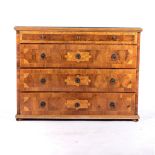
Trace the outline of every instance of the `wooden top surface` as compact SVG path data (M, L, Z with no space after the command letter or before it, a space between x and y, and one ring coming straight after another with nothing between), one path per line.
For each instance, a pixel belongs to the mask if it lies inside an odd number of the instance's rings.
M84 31L88 32L90 31L107 32L105 31L110 32L123 32L121 31L128 32L141 32L142 30L142 28L132 27L47 27L31 26L15 26L15 30L18 31L36 31L34 30L39 31L82 31L86 32Z

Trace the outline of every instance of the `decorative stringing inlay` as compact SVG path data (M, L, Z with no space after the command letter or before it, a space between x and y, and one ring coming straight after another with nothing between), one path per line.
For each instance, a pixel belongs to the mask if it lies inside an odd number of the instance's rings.
M28 112L26 111L30 111L29 104L29 99L31 99L27 96L26 96L23 98L24 102L23 100L24 104L23 107L23 111Z

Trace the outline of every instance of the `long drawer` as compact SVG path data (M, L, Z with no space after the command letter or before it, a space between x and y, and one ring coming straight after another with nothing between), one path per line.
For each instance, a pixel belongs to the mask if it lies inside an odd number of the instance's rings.
M21 93L20 96L20 114L25 115L82 115L134 115L135 109L135 94L133 93Z
M81 45L73 44L21 44L20 47L20 67L55 67L60 68L58 67L65 68L136 68L137 60L136 62L137 52L137 46L135 45L89 45L79 44Z
M96 92L135 92L137 87L136 82L136 70L134 69L116 69L118 70L112 69L20 69L20 90L23 91L62 91L66 92L67 91Z
M93 43L93 44L97 43L116 44L137 44L137 33L133 32L73 32L75 33L69 32L58 32L34 31L33 32L29 31L22 31L20 34L20 43Z

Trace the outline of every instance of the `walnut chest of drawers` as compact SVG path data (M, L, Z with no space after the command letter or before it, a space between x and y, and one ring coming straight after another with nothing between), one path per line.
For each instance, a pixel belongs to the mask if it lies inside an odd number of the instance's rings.
M138 120L138 87L139 67L140 45L140 36L141 28L74 28L52 27L15 27L17 40L17 113L16 117L18 120L25 119L119 119Z

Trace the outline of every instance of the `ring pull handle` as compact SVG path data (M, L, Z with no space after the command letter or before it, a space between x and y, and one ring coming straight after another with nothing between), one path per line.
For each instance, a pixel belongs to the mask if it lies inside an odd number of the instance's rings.
M80 103L78 102L75 103L75 108L79 108L80 107Z
M80 59L81 58L81 54L79 53L78 52L75 56L76 59Z
M110 80L110 84L114 85L116 83L116 79L115 78L111 78Z
M40 56L42 58L40 59L45 59L46 57L46 55L43 51Z
M46 83L46 79L44 78L43 77L40 81L41 84L45 84Z
M81 81L79 77L76 77L75 79L75 83L78 83L79 85L80 81Z
M111 60L116 61L118 58L118 54L116 53L112 53L111 58Z
M43 108L46 106L46 102L45 101L41 101L40 103L40 107Z
M109 105L111 109L115 109L116 107L116 103L112 101L112 102L109 103Z

